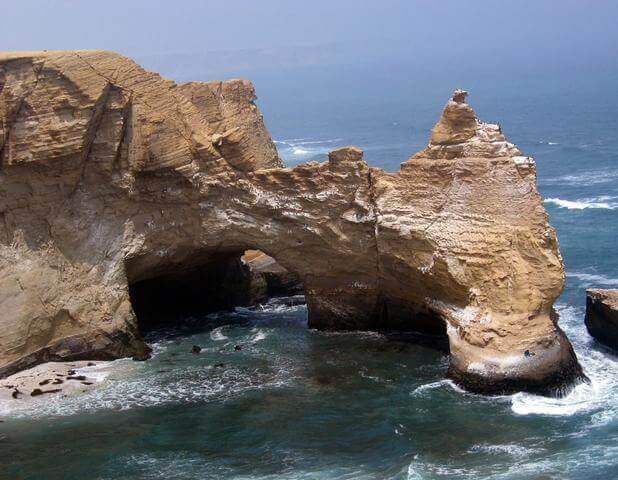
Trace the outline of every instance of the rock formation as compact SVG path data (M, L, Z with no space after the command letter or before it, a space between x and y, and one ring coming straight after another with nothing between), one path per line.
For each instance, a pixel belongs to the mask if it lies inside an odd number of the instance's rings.
M273 258L258 250L247 250L241 258L242 262L250 269L248 273L249 279L248 294L246 303L250 305L255 305L263 302L271 297L287 295L302 295L304 292L302 281L296 274L288 271L283 267Z
M155 300L162 306L206 301L215 306L232 304L243 280L236 266L245 249L259 249L303 280L311 327L320 329L409 330L448 335L451 354L450 376L473 391L494 392L525 390L550 392L565 386L582 374L569 342L557 325L552 306L563 287L564 276L557 241L537 191L534 161L507 141L498 126L479 122L461 90L448 103L426 149L410 158L395 175L367 166L361 150L350 146L330 153L328 161L283 168L254 101L253 85L241 80L177 85L115 53L99 51L6 53L0 55L0 376L49 360L114 358L141 354L145 350L134 311Z
M586 291L586 308L585 323L589 333L599 342L612 348L618 350L618 289L613 290L591 289Z

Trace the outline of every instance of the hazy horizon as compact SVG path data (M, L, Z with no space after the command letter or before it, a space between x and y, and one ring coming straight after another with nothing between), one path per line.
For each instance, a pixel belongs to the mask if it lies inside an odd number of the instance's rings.
M460 2L449 0L439 2L394 0L360 3L349 0L303 3L278 0L213 2L190 0L172 3L160 0L123 2L114 0L98 3L67 0L22 0L3 5L4 22L0 37L1 50L101 49L114 50L156 67L171 62L204 61L215 72L232 75L253 70L302 65L362 64L375 62L402 63L416 67L462 71L495 68L516 75L532 71L582 69L616 71L616 60L618 2L604 1L523 1L513 4L491 1Z

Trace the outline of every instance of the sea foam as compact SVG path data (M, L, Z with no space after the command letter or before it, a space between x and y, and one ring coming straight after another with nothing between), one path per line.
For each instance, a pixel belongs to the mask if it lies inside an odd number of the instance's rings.
M228 337L222 333L222 329L223 329L227 326L223 325L225 326L221 326L214 329L210 332L210 338L214 341L220 341L228 339Z
M561 319L560 325L571 341L581 365L590 382L577 384L569 394L561 398L544 397L522 392L512 396L511 405L513 412L519 415L528 415L533 414L553 416L569 416L577 414L589 413L597 415L598 424L604 424L615 419L618 412L618 359L596 345L592 338L588 335L583 324L584 309L563 305L556 307Z
M300 160L308 159L314 156L327 153L336 148L336 144L343 140L340 138L318 140L306 138L295 138L291 139L277 140L275 142L281 156L286 160L293 162Z
M571 210L596 209L602 209L613 210L618 208L618 202L613 201L617 197L609 196L602 196L602 197L573 200L568 200L557 198L548 198L543 201L548 204L553 204L561 208L565 208Z
M551 178L539 178L539 184L544 185L558 185L581 186L586 186L609 183L615 182L618 178L618 169L610 168L600 169L588 170L577 173L572 173Z

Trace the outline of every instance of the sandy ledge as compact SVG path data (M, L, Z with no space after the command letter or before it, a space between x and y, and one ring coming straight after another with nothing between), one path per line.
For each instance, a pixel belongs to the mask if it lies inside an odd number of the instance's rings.
M64 397L86 393L94 388L104 380L106 374L98 368L109 362L89 361L76 361L74 362L48 362L10 376L0 381L0 403L4 406L2 410L9 411L14 407L18 407L31 402L44 401L53 397Z

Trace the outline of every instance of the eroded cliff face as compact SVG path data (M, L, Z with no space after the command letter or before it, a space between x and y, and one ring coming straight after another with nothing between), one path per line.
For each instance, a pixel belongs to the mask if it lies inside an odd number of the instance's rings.
M477 391L496 392L524 389L547 392L567 385L582 374L569 342L554 322L552 306L563 286L563 270L557 243L536 188L535 163L506 141L498 126L480 123L461 91L456 92L433 131L428 148L409 159L395 175L367 166L361 150L350 147L331 152L329 161L283 168L257 108L253 86L245 80L177 85L142 69L130 60L108 51L9 53L0 56L0 374L4 375L49 359L113 358L144 353L128 287L156 278L199 278L197 294L211 298L218 285L235 285L229 267L248 249L260 249L304 281L310 326L322 329L399 329L448 334L451 351L450 375L464 386Z

